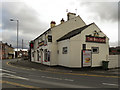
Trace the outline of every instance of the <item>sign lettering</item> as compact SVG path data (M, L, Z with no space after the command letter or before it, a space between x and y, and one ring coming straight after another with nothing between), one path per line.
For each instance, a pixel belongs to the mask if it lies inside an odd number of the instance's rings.
M102 43L106 43L106 37L100 37L90 36L86 36L86 42L91 42Z

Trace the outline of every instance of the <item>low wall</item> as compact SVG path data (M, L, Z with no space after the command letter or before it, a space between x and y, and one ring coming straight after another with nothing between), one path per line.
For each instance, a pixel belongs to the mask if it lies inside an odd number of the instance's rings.
M119 58L120 60L120 55L109 55L108 59L109 61L109 62L108 68L115 68L120 67L120 62Z

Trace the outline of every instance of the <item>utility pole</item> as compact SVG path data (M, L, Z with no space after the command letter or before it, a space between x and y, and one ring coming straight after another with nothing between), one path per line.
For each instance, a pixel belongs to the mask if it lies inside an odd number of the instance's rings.
M22 58L23 56L23 38L22 40Z
M18 35L19 31L19 20L14 19L10 19L10 21L16 21L17 23L17 59L18 57L18 41L19 35L18 37L19 33Z
M23 49L23 38L22 40L22 51Z

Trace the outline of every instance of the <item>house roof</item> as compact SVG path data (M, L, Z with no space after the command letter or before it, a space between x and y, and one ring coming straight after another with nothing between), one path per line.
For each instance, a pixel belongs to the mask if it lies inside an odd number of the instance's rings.
M80 28L74 30L68 33L62 37L57 40L57 42L64 40L69 39L74 36L79 34L80 33L88 27L94 23L91 23L91 24L84 26Z
M50 28L38 36L33 40L31 41L34 41L49 31L53 29L51 28ZM52 28L60 26L62 24L59 24L55 26ZM79 18L77 17L81 18L79 15L74 18ZM68 20L63 23L69 22L69 20ZM85 23L82 19L81 20Z
M50 28L44 32L33 40L34 41L40 37L44 34L51 30L51 28Z
M14 49L11 44L9 46L8 43L4 43L1 41L0 40L0 45L4 46L2 45L7 46L10 48Z

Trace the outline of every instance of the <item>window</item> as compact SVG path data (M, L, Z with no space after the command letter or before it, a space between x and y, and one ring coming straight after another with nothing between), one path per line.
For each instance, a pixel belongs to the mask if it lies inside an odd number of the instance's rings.
M63 47L63 52L61 53L66 54L67 54L67 47Z
M50 61L50 51L48 51L48 61Z
M44 51L44 61L46 62L50 61L50 50L49 52L46 48Z
M48 59L47 53L47 49L45 49L44 52L44 61L46 62Z
M92 53L95 54L99 53L99 47L92 47Z
M48 35L48 42L52 42L52 36L50 35Z
M34 52L32 52L32 57L34 57Z
M57 50L57 54L59 54L59 50Z

